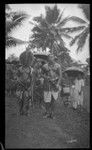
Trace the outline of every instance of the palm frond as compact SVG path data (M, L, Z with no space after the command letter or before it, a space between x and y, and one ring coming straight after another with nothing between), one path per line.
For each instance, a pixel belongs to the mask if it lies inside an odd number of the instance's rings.
M69 35L67 34L70 33L81 31L85 29L87 27L85 26L81 26L69 28L63 28L64 25L69 21L74 21L78 23L85 24L86 22L86 21L78 17L74 16L70 17L71 16L68 16L62 20L63 13L64 11L60 14L60 10L58 8L57 10L57 5L56 5L52 8L48 6L45 7L46 12L46 16L44 17L41 15L37 17L34 18L34 22L35 20L38 24L33 27L32 31L33 33L31 37L33 45L38 46L36 47L40 47L44 49L47 47L49 47L52 51L52 47L56 52L55 48L56 49L60 50L59 49L59 45L63 50L65 47L65 43L63 39L63 37L70 39L72 39L71 43L70 44L71 46L79 39L81 35L80 34L75 37L74 39Z
M80 34L76 36L75 36L71 42L70 41L70 46L74 46L72 45L77 41L80 36Z
M84 45L86 40L89 33L89 27L86 27L86 28L83 32L76 36L75 37L70 43L70 47L71 46L77 41L78 48L77 49L77 53L80 49L81 51Z
M65 25L67 22L72 21L83 24L88 23L86 21L78 17L74 16L71 17L69 16L65 18L56 26L59 28Z
M60 11L57 7L57 5L56 5L52 8L48 7L50 6L45 6L46 14L46 21L50 24L56 23L57 19L59 16Z
M77 52L81 51L84 46L89 33L89 28L86 28L84 32L83 32L79 38L77 45L78 44Z
M61 33L61 37L62 36L68 39L73 39L71 36L65 33Z
M9 47L18 45L30 43L27 41L23 41L19 39L12 37L7 37L6 40L6 47Z
M67 33L71 33L81 31L86 27L84 26L79 26L77 27L67 28L63 28L59 29L60 32L63 33L61 32Z
M41 16L35 17L32 19L35 21L42 27L44 28L48 28L48 21L47 23L46 19L44 19L42 15Z
M86 21L81 18L80 18L76 16L73 16L69 17L68 21L72 21L83 24L88 23Z
M83 12L85 16L89 21L90 19L90 4L79 4L79 8L82 9Z
M59 28L63 26L68 22L69 18L69 16L66 17L62 20L61 21L57 26L57 28Z
M58 22L59 24L61 20L65 9L61 12L61 13L57 19L56 23L58 24Z
M22 12L18 12L20 13L14 13L12 17L12 20L10 21L6 21L6 34L10 33L15 27L20 26L23 21L27 18L28 18L28 15Z
M14 12L14 14L12 20L14 22L16 22L18 19L19 23L20 21L25 19L28 18L28 14L27 14L24 12Z
M63 39L62 38L62 37L58 32L56 36L55 35L55 40L60 42L60 45L63 47L65 47L65 43Z

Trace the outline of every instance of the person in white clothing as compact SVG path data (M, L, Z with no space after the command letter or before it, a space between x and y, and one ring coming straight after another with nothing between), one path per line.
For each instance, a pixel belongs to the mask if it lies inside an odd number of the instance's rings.
M79 80L78 78L79 82L79 98L78 105L83 106L83 92L84 82L83 78L81 78L80 74L79 76Z
M76 110L77 106L83 106L83 91L84 81L81 77L81 75L80 75L77 77L76 78L74 81L74 89L72 94L73 100L73 108L75 108Z
M76 79L74 81L73 94L72 92L73 96L72 94L73 98L73 108L76 109L78 105L79 97L79 82L77 76Z

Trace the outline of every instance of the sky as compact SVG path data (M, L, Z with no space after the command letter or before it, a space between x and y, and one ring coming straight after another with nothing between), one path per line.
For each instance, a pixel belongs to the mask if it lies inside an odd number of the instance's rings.
M29 24L29 21L32 21L33 17L39 16L42 12L43 15L45 15L45 7L46 5L51 7L55 5L53 4L46 4L48 3L44 4L45 3L37 4L32 4L28 3L30 4L9 4L13 12L14 11L24 11L28 14L30 15L29 19L25 20L21 26L16 28L12 33L12 37L13 36L19 39L23 40L28 41L29 37L31 34L32 33L31 30L33 26L34 25ZM57 4L57 5L61 12L64 10L63 17L70 16L76 16L81 18L87 21L81 10L76 6L79 4ZM83 63L85 63L86 58L89 56L89 52L88 48L89 50L88 40L86 43L84 47L82 52L76 53L76 43L74 46L70 47L69 44L69 40L66 45L67 49L68 47L70 51L71 49L70 55L73 59L77 61L79 60ZM7 51L6 49L5 57L7 58L12 54L16 54L14 55L18 56L24 51L27 46L27 44L23 45L10 48ZM80 25L73 22L70 22L66 24L66 27L70 27L76 26Z

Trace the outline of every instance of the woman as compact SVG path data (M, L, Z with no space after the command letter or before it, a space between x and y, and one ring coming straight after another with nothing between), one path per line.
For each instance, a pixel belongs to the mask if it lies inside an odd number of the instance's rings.
M84 81L81 76L80 74L78 79L79 81L79 98L78 105L83 106L83 93Z
M74 81L74 85L72 87L72 94L73 102L72 105L73 103L73 108L76 109L78 105L79 99L79 84L78 77L76 77Z

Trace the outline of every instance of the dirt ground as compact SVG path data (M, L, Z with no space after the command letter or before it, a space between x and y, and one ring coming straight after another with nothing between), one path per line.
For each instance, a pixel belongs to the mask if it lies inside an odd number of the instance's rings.
M16 102L16 98L12 97L11 98L7 97L6 96L5 102L6 100L5 112L6 116L5 117L5 148L88 148L90 147L89 140L90 134L89 129L90 131L90 125L89 127L90 121L89 114L84 108L81 113L80 110L74 110L70 108L64 107L63 103L58 102L56 103L55 112L55 118L54 120L47 118L49 119L44 119L42 113L41 109L36 108L30 112L30 116L20 116L19 114L18 107Z

